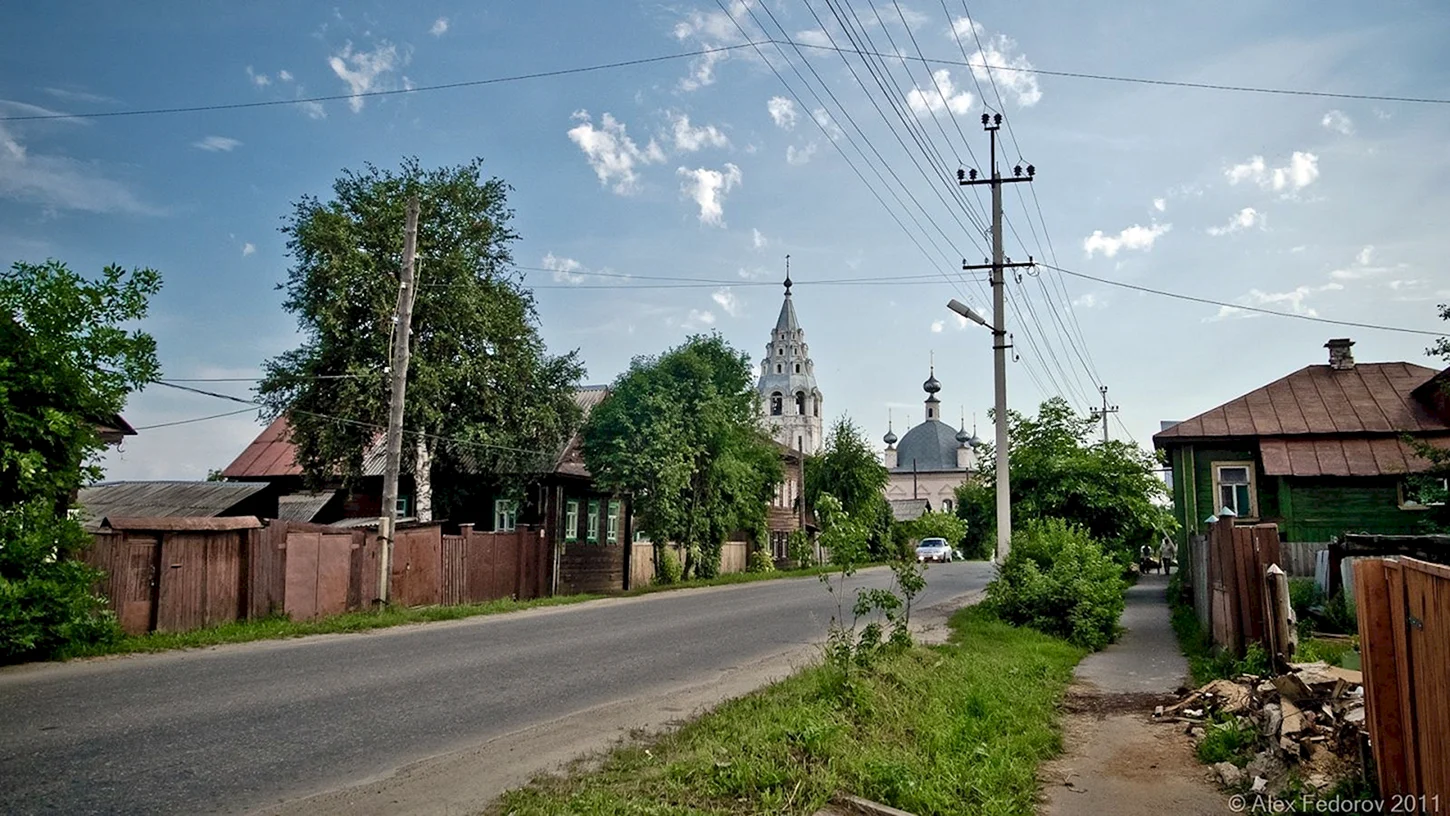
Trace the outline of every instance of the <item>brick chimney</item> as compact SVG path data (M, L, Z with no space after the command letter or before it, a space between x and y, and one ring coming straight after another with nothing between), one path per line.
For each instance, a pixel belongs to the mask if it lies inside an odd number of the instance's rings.
M1351 351L1354 341L1348 338L1330 339L1324 346L1329 349L1329 364L1333 370L1352 370L1356 365Z

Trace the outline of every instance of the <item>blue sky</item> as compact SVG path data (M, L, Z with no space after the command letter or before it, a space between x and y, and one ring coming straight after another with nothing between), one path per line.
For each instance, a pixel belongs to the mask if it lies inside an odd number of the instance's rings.
M104 3L30 4L9 11L0 38L0 117L285 100L478 80L736 45L779 24L798 43L851 45L831 8L858 17L875 50L1017 68L1013 71L887 61L889 99L854 55L770 45L610 70L464 88L261 108L112 118L0 121L0 263L56 257L89 274L109 262L160 269L166 282L149 321L168 377L247 377L298 339L276 288L289 266L279 221L299 195L325 195L340 170L416 154L425 165L457 164L476 156L514 188L516 259L537 291L543 335L553 350L581 349L591 383L611 381L635 355L659 352L697 330L714 330L758 357L779 307L783 257L790 253L797 302L831 418L847 412L878 439L892 409L898 430L921 419L920 385L934 351L946 415L984 416L991 401L990 336L944 310L951 296L982 306L986 291L960 279L951 259L980 259L985 243L942 178L984 156L983 102L1005 109L1023 160L1037 166L1036 201L1008 189L1008 255L1054 255L1064 268L1158 289L1334 319L1439 330L1434 304L1448 300L1450 105L1260 95L1039 75L1029 69L1391 96L1450 97L1450 7L1429 3L1226 2L1213 4L996 2L941 0L844 4L841 0L734 0L727 15L714 3L389 4L193 3L142 7ZM1351 335L1358 359L1428 361L1426 337L1263 317L1138 293L1048 272L1008 288L1022 314L1008 313L1022 360L1009 368L1011 406L1027 410L1059 390L1085 406L1104 381L1128 431L1145 445L1160 420L1188 417L1304 365L1326 360L1325 339ZM229 462L257 431L252 416L147 430L107 458L111 478L197 478ZM138 427L221 413L236 405L155 387L133 398L126 415ZM638 288L647 281L579 275L600 272L697 279L696 287ZM918 151L902 120L917 122L943 161ZM812 285L813 280L898 278L888 284ZM247 383L221 383L214 389L247 396Z

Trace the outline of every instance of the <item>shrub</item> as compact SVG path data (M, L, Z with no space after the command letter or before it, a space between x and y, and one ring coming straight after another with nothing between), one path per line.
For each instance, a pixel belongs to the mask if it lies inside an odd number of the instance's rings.
M1341 588L1324 605L1323 618L1322 622L1324 631L1332 633L1351 634L1358 634L1356 611L1353 604Z
M677 583L681 580L683 569L680 561L670 546L661 546L658 555L658 567L653 583L664 585Z
M814 565L814 549L807 533L802 530L794 530L788 536L787 548L788 556L794 567L801 568Z
M74 554L89 544L89 538L76 520L56 517L53 510L43 502L30 502L0 512L0 663L60 657L86 646L107 644L121 635L114 615L92 588L102 573L74 559Z
M758 573L770 572L775 570L775 566L772 558L768 551L761 549L752 550L749 556L747 566L747 572Z
M1013 548L998 577L987 587L987 604L1000 618L1014 624L1030 626L1046 633L1062 637L1078 645L1096 650L1115 640L1124 604L1124 585L1118 564L1083 530L1056 518L1029 522L1014 535Z
M1324 602L1324 595L1313 578L1290 578L1289 583L1290 604L1298 620L1302 621L1308 618L1311 609L1322 606Z

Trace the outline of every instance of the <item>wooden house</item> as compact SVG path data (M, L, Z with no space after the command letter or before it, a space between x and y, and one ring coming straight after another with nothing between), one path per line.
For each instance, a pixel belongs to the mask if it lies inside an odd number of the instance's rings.
M1349 532L1392 534L1414 532L1424 518L1428 500L1419 494L1421 475L1432 467L1409 440L1450 450L1450 412L1445 390L1450 374L1407 362L1355 363L1349 338L1329 340L1329 364L1308 366L1155 434L1155 447L1165 453L1172 470L1172 491L1181 544L1204 531L1206 518L1228 507L1242 523L1276 523L1282 542L1324 542Z

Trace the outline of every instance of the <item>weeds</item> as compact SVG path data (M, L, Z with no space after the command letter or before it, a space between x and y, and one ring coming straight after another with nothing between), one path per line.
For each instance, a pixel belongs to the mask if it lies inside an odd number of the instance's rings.
M1230 715L1223 715L1223 719L1206 727L1204 736L1198 744L1196 750L1199 760L1207 765L1227 761L1241 768L1254 756L1257 734L1252 724Z

